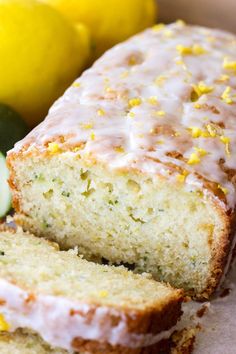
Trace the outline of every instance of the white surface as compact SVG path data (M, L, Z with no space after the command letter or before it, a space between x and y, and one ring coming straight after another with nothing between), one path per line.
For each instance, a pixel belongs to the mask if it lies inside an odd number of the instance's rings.
M230 294L222 298L218 297L210 302L208 309L202 318L195 317L190 319L191 314L195 314L197 309L202 307L203 304L193 302L185 305L186 312L184 316L187 327L193 325L193 321L200 324L202 328L200 332L197 334L193 354L236 354L236 281L236 263L232 269L223 286L223 288L231 288Z

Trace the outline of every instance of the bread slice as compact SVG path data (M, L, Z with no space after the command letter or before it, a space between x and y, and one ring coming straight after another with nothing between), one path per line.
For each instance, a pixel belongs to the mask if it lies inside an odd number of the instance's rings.
M74 354L63 349L53 348L43 341L39 336L34 333L30 333L26 331L18 330L14 333L6 332L0 332L0 353L3 354ZM177 335L175 335L171 345L171 342L168 347L168 343L162 345L162 354L188 354L192 353L193 347L194 338L195 332L185 330L180 334L180 338L176 338ZM87 351L85 352L81 352L78 354L93 354ZM110 352L108 353L103 352L100 354L110 354ZM153 354L157 354L154 351Z
M57 245L18 230L17 232L3 231L0 235L0 326L1 330L15 330L19 328L27 328L36 332L50 345L68 350L89 351L95 354L107 353L112 354L126 354L152 353L154 348L158 354L159 341L170 337L181 314L182 291L173 289L169 286L159 283L144 275L136 275L122 267L114 267L92 263L78 257L76 250L60 251Z
M0 332L0 353L3 354L69 354L67 350L59 349L52 348L47 344L38 336L34 334L25 333L19 330L14 333L6 332ZM82 353L85 354L87 353Z
M201 298L208 297L218 285L227 267L233 245L233 219L235 215L236 196L235 183L236 160L235 156L236 146L236 37L226 32L199 27L188 26L179 21L168 26L158 25L111 49L77 80L54 105L45 121L32 132L9 153L8 162L11 173L10 180L18 222L37 235L58 241L63 248L78 246L80 251L87 258L105 259L116 264L126 264L138 271L152 273L155 278L183 288L191 294Z

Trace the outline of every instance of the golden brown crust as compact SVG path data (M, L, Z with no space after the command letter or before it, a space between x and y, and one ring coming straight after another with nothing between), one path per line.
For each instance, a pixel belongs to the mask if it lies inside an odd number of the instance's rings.
M162 311L156 311L154 310L146 314L141 315L136 317L135 323L132 319L130 319L129 326L130 331L134 333L151 333L155 334L167 330L176 324L182 313L181 308L182 297L174 299L163 308ZM107 343L103 343L95 341L84 340L80 338L75 338L72 344L75 351L86 351L91 352L94 354L102 354L106 353L113 354L148 354L169 353L166 351L160 351L164 348L170 347L168 341L164 340L154 345L148 347L132 349L133 348L127 348L119 345L113 346ZM179 291L179 296L181 293Z
M203 300L209 298L211 294L215 291L219 284L223 275L224 275L225 269L232 246L233 240L235 236L236 218L236 209L229 215L217 204L215 205L225 226L223 230L218 244L215 244L212 252L210 270L211 268L211 275L208 280L208 286L201 295L196 298Z

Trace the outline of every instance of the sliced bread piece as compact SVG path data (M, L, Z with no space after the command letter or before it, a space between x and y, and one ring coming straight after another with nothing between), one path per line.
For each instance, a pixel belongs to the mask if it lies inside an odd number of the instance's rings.
M18 220L27 230L56 241L65 248L77 246L86 257L104 258L116 264L129 263L139 272L148 271L158 279L184 289L198 297L208 297L217 287L227 267L233 245L233 219L235 215L236 197L235 181L236 169L236 74L236 36L222 31L187 25L180 21L167 26L158 25L111 49L77 80L53 106L46 120L28 135L7 157L11 173L10 181Z
M53 348L46 343L37 335L28 331L22 330L18 330L12 333L8 332L0 332L0 353L3 354L73 354L74 352L69 352L63 349ZM194 337L195 333L191 331L183 330L180 334L175 334L170 341L163 341L160 350L160 354L189 354L192 352L193 348ZM92 352L86 351L80 352L78 354L93 354ZM110 354L110 352L108 353L103 351L99 354ZM154 351L152 354L156 354L158 352ZM145 350L141 354L145 354ZM177 335L180 337L177 339Z
M57 245L18 230L16 233L7 230L0 232L0 311L2 330L14 330L18 328L27 328L36 332L50 345L68 350L87 351L94 353L112 353L133 354L158 352L159 342L170 336L181 314L182 291L173 289L169 286L159 283L147 276L134 274L123 267L115 267L95 264L78 257L76 251L60 251Z
M0 353L3 354L69 354L67 350L52 348L46 343L38 336L34 334L25 333L22 331L18 330L14 333L6 332L0 332ZM82 354L87 354L86 352Z

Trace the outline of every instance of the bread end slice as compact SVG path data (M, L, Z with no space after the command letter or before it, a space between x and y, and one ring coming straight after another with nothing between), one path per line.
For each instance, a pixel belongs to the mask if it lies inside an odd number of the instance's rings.
M176 290L167 285L155 281L148 275L142 275L134 274L123 267L114 267L95 264L78 257L76 250L60 251L57 245L18 230L15 233L4 229L0 235L0 248L1 252L0 261L0 312L12 329L23 328L28 328L40 334L45 341L54 346L69 350L100 352L140 354L144 348L170 336L181 314L181 304L183 300L183 294L181 290Z

